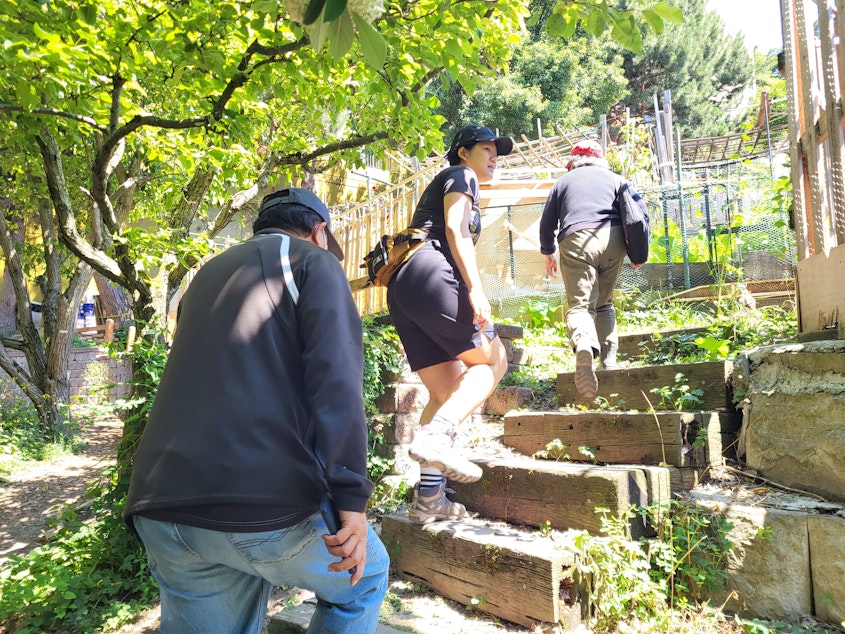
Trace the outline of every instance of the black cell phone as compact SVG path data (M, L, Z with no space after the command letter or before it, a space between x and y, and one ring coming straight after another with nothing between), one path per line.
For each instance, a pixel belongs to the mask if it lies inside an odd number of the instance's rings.
M330 534L334 535L341 529L341 521L337 510L328 494L324 494L321 500L320 507L321 516L326 524ZM348 571L350 575L355 573L357 567L354 566Z
M334 535L341 529L341 521L337 510L328 494L324 494L321 500L320 507L320 511L323 519L326 524L330 534Z

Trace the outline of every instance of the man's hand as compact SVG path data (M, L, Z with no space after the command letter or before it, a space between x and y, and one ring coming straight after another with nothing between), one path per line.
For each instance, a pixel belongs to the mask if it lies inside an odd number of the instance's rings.
M361 579L366 563L368 525L366 513L343 510L338 510L341 520L341 528L336 535L322 535L323 539L330 554L341 558L341 561L330 564L328 570L335 572L344 572L356 567L355 573L350 576L350 585L354 585Z
M545 254L546 262L546 273L550 278L555 279L557 278L558 270L558 264L554 254Z

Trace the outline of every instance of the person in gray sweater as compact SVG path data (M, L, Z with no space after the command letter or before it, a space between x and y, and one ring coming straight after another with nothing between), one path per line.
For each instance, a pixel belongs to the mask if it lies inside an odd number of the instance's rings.
M180 304L173 346L136 453L124 517L146 545L151 572L161 589L161 632L260 632L273 586L290 585L315 591L318 603L309 632L374 632L387 583L388 555L367 521L366 510L373 487L367 476L367 430L362 391L363 369L362 327L340 260L344 255L329 229L329 210L315 194L293 187L264 197L251 238L214 257L197 272ZM339 513L340 529L332 536L319 510L321 499L331 500Z
M559 262L567 297L566 324L571 346L577 356L574 381L580 395L591 400L597 395L598 383L593 364L598 357L604 369L613 369L617 363L618 336L613 294L626 253L621 216L616 200L616 194L625 179L610 170L601 145L593 140L583 140L575 144L571 150L568 171L556 181L546 201L539 228L541 252L546 258L546 274L553 279L558 275L558 262L555 258L556 244L559 250Z

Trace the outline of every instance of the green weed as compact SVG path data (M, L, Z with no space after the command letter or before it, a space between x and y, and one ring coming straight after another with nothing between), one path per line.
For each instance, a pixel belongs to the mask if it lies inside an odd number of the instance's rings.
M700 406L703 401L703 391L699 389L693 389L687 384L685 375L682 373L676 373L673 386L665 386L658 388L652 388L650 392L660 397L659 407L663 409L668 409L680 412L685 412L700 411Z
M595 509L601 516L602 536L592 536L583 531L574 533L574 545L577 553L574 578L589 612L594 631L606 632L615 631L619 624L636 622L646 627L636 631L672 631L673 611L678 608L684 610L701 598L703 590L723 585L726 577L722 564L724 556L732 546L727 536L732 526L723 518L680 500L674 500L668 505L634 508L615 517L606 509ZM629 538L629 522L640 514L656 531L656 538L634 541Z
M534 458L558 461L567 461L571 459L566 452L566 445L561 440L556 438L547 444L544 450L537 451L533 455Z

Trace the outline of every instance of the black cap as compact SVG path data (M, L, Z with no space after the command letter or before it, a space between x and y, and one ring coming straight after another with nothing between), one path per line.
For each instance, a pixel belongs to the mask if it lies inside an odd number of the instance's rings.
M498 155L507 155L512 151L514 143L510 137L505 136L497 137L489 127L474 124L462 127L455 135L450 148L450 152L455 152L460 148L474 142L489 141L495 142Z
M317 213L327 225L327 250L336 256L338 260L343 260L344 256L342 249L330 230L331 222L328 208L319 197L309 190L301 188L286 188L265 196L259 208L259 219L263 212L278 205L295 204L303 206Z

